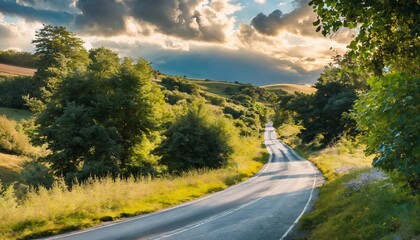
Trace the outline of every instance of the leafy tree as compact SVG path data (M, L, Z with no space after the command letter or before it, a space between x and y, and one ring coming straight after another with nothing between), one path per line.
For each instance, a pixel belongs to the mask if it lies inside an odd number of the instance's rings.
M63 78L69 74L75 72L82 72L86 70L89 61L88 54L83 45L83 41L72 33L68 31L65 27L59 26L44 25L43 28L36 32L36 37L32 42L35 46L35 54L37 71L34 77L39 80L42 94L42 100L45 102L49 102L53 94L54 94Z
M318 80L319 83L324 84L331 82L337 82L342 84L357 91L366 92L368 89L367 79L370 77L370 74L360 67L360 63L348 53L342 56L337 54L337 55L333 57L333 61L327 65Z
M314 95L300 94L295 95L290 98L284 98L286 104L283 108L287 111L297 112L297 114L293 116L296 122L300 122L304 128L299 135L304 142L310 142L322 135L321 146L324 146L336 140L337 138L345 133L350 134L354 134L355 128L355 122L348 115L357 97L355 90L342 83L334 82L329 82L325 84L318 82L314 87L318 89Z
M110 173L125 173L131 163L135 148L147 135L158 127L163 96L159 89L150 79L151 68L143 59L135 63L130 59L125 59L121 65L116 61L118 72L107 77L101 78L96 77L96 71L76 74L64 78L53 98L46 106L45 110L41 113L36 121L38 126L34 133L34 142L39 145L48 143L48 148L52 151L43 160L49 163L53 172L57 175L79 177L93 175L101 176ZM100 68L95 70L104 73Z
M318 26L317 31L321 31L325 35L335 32L342 28L358 28L358 35L349 46L351 53L366 63L367 63L377 76L382 75L385 65L393 69L411 72L417 70L420 56L419 19L420 5L418 0L402 0L398 1L394 0L389 1L377 0L362 0L358 1L350 0L312 0L309 4L313 6L314 11L318 14L318 18L314 25Z
M27 109L26 103L23 97L28 95L39 98L40 94L37 82L33 77L23 76L8 78L0 78L0 106L4 107L24 109Z
M381 78L373 78L368 81L372 89L368 94L362 95L355 105L355 117L360 128L365 131L368 154L375 154L373 165L381 168L387 171L392 171L396 170L402 172L406 176L411 187L418 192L420 191L420 94L420 77L407 74L400 74L390 74Z
M214 116L214 113L200 105L197 106L191 105L186 114L180 117L165 133L166 138L155 152L162 156L160 163L167 166L169 172L177 174L194 169L211 168L219 168L225 166L228 162L229 157L233 150L230 144L230 138L233 130L229 129L226 122L222 118Z
M119 67L120 67L119 62L120 60L117 53L109 49L102 47L98 48L92 49L89 52L89 57L91 61L89 65L88 64L88 69L91 73L95 74L96 77L102 78L109 77L117 72Z

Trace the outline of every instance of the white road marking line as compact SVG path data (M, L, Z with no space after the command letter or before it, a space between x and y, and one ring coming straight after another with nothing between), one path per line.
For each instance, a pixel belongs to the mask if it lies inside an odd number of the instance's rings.
M308 162L310 161L306 160L309 165L313 168L313 170L314 176L313 174L314 180L312 186L312 188L308 199L304 208L300 214L296 219L294 222L284 234L280 239L281 240L285 239L287 236L295 226L303 215L307 209L312 198L314 189L315 189L316 181L316 171L313 165Z

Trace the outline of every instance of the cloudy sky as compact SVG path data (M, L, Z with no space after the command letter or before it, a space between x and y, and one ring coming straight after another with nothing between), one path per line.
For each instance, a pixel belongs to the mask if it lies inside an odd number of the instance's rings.
M42 24L62 25L74 32L84 40L87 48L103 46L113 49L123 56L142 57L152 62L154 67L167 74L184 75L191 77L251 83L258 85L277 83L298 83L302 84L315 82L323 68L330 60L333 54L330 47L343 53L354 32L344 31L326 38L316 32L312 24L316 16L305 0L0 0L0 49L18 49L26 51L34 51L31 41L35 35L35 31L42 28Z

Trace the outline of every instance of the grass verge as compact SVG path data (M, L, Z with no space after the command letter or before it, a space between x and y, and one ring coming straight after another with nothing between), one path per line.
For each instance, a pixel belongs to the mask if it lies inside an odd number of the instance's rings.
M224 169L190 172L181 177L169 177L151 180L147 179L137 180L133 179L123 180L114 180L110 178L102 179L91 179L88 183L73 187L71 191L66 188L64 183L58 182L51 190L41 189L37 192L32 190L27 194L25 199L19 201L14 195L12 186L5 190L0 198L0 239L21 239L45 236L71 230L86 228L107 221L152 212L191 200L226 188L255 174L269 158L265 149L261 144L261 140L253 138L247 138L238 143L236 154L230 167Z
M323 173L327 180L325 184L319 188L320 192L312 211L304 215L299 222L299 230L303 232L305 239L394 239L420 239L420 195L414 196L405 182L396 176L388 176L384 174L380 178L375 178L377 171L371 167L372 157L366 157L363 152L365 146L343 139L335 145L320 151L313 151L310 147L301 145L296 147L299 153L314 163Z
M300 222L300 228L311 233L308 239L419 239L420 235L420 195L416 196L412 195L409 188L400 180L393 178L388 178L376 181L369 182L356 189L349 187L348 183L359 178L361 174L369 172L371 170L357 170L328 182L324 186L320 188L319 198L315 204L313 211L308 214L304 215Z

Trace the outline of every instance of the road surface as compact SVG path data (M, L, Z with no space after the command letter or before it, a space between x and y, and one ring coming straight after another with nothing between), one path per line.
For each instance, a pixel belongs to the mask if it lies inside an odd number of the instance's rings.
M266 147L270 153L270 160L256 176L242 183L215 194L172 208L155 213L128 219L77 232L51 237L49 239L93 240L98 239L178 239L182 240L189 239L215 239L219 240L226 239L232 240L241 239L285 239L293 228L298 219L308 208L310 204L317 177L321 174L312 164L298 156L287 146L277 139L274 128L268 123L264 134Z

